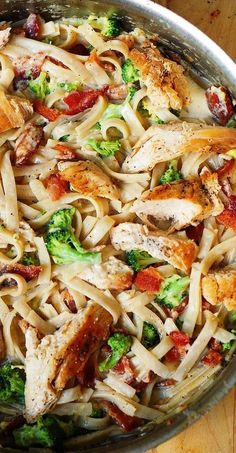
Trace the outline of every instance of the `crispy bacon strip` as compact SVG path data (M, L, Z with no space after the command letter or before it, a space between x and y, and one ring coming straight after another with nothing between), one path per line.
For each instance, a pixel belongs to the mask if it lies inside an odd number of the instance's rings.
M50 197L53 201L56 201L62 197L62 196L68 192L68 183L61 177L59 173L51 173L45 181L45 185L49 193Z
M206 97L209 109L213 115L220 124L224 126L234 113L234 108L231 95L229 91L226 87L222 86L216 87L217 86L212 86L206 90Z
M0 264L0 275L2 275L6 273L14 273L20 275L27 281L38 277L39 273L42 271L42 267L37 265L24 265L19 263L15 263L13 264Z
M221 363L222 357L222 355L218 352L211 349L209 349L208 353L203 357L202 362L206 365L210 366L214 366L220 363Z
M97 100L100 95L103 96L105 95L107 91L107 87L102 88L104 89L99 90L95 90L91 89L83 91L75 91L70 94L63 99L63 100L68 107L68 109L65 113L69 115L73 115L82 112L87 109L93 107L93 106Z
M158 292L160 288L161 283L163 279L162 275L159 273L157 269L151 266L146 269L144 269L137 273L134 283L140 290L145 291L154 292Z
M34 101L34 108L35 112L36 112L44 117L50 121L55 121L59 116L63 114L63 112L62 112L57 109L47 107L46 105L39 100L38 99Z
M188 335L183 332L177 331L171 331L169 335L176 346L184 346L188 344L190 340Z
M223 224L228 228L232 228L235 232L236 230L236 196L234 195L230 195L228 199L229 201L228 207L225 208L221 214L220 214L216 217L218 222Z
M44 135L42 126L33 124L29 122L25 127L22 133L16 142L15 149L15 157L16 165L19 166L24 165L28 162L31 157L37 150Z
M131 431L140 424L140 419L128 415L123 412L114 404L104 400L103 405L105 409L109 415L114 421L117 424L125 431L127 432Z
M42 20L40 16L36 14L32 13L28 16L28 17L25 24L25 28L26 36L33 39L40 38L41 32L41 28Z
M73 148L67 145L58 143L59 144L55 145L55 149L59 152L58 153L56 157L62 160L71 160L76 159L77 156Z

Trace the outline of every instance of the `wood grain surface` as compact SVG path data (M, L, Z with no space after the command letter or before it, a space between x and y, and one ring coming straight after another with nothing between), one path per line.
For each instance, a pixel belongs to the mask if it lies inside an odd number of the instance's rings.
M158 447L149 451L148 453L236 453L236 389L233 390L205 416L182 433ZM236 61L236 0L160 0L159 3L187 19L203 31L215 41Z

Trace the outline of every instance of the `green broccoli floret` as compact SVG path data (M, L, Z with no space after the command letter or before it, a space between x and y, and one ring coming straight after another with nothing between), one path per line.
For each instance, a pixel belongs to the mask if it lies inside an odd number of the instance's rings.
M59 138L59 141L63 142L67 142L70 136L68 133L67 135L65 135Z
M169 183L183 179L183 177L180 171L178 171L177 166L177 160L172 160L170 163L168 168L161 177L160 180L160 184L164 185L165 184L169 184Z
M135 94L138 90L139 88L134 85L130 86L128 88L128 93L126 99L127 102L130 102L133 98Z
M13 368L13 366L8 362L0 367L0 402L5 403L15 403L24 404L24 391L25 383L24 374L21 370L17 368Z
M119 19L116 17L107 17L103 16L101 17L97 17L93 15L90 15L87 20L88 23L95 29L99 31L104 36L109 38L117 36L120 34L120 28Z
M140 73L138 69L136 68L135 67L133 63L130 59L126 59L123 64L122 67L122 78L125 83L133 83L139 80L140 78Z
M114 156L117 151L119 151L121 145L119 140L107 141L103 141L105 140L100 141L95 139L89 139L88 141L87 139L87 144L92 147L92 149L96 151L99 154L104 157Z
M155 346L155 345L159 343L160 339L158 332L155 326L145 321L143 324L143 329L141 343L148 349Z
M72 220L75 212L75 208L71 208L69 209L62 209L53 214L47 226L46 241L46 247L54 262L58 264L68 264L77 261L83 261L92 264L101 262L101 252L90 252L85 250L73 233L72 224Z
M100 372L105 372L109 370L115 366L121 358L121 357L125 355L130 351L132 344L132 337L119 332L116 332L108 339L107 344L111 347L112 351L111 355L99 364L99 368Z
M152 264L159 263L157 262L161 261L153 257L147 252L138 249L134 249L126 253L126 260L129 266L131 266L134 271L138 272L142 269Z
M226 127L232 128L236 128L236 115L234 114L228 121L226 125Z
M40 417L35 424L31 425L26 424L19 428L14 430L13 434L15 441L16 446L21 447L28 447L35 446L48 447L48 448L61 445L63 442L65 437L70 437L76 433L76 429L74 424L72 420L65 422L52 415L45 415L47 416Z
M95 418L103 418L105 416L106 412L104 411L105 410L99 407L93 407L92 413L91 413L90 417Z
M149 99L145 98L144 99L143 98L139 104L138 109L138 110L141 115L148 118L153 124L164 124L164 122L161 118L156 115L155 110Z
M37 255L35 254L37 253L30 252L28 253L24 253L20 261L20 263L26 266L31 265L39 265L39 260Z
M190 281L189 276L181 277L177 274L175 274L166 278L162 283L159 291L155 298L156 302L165 305L169 308L174 308L178 306L182 302L186 295L186 291Z
M222 342L221 349L222 347L222 352L225 352L231 349L232 345L232 341L229 342L223 343Z
M113 104L109 103L105 111L104 112L100 121L101 124L107 120L109 119L116 118L122 118L121 108L123 107L123 104Z
M40 99L43 100L46 96L46 95L50 93L49 82L48 84L47 76L46 72L41 72L39 76L36 79L29 81L28 87L33 93L35 97Z
M73 82L68 82L64 81L66 82L60 82L58 83L58 87L62 88L64 91L69 92L75 91L79 89L82 85L81 82L77 81Z

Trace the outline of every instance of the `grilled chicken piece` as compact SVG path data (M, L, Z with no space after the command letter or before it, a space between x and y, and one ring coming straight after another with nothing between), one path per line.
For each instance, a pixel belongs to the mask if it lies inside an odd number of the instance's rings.
M195 258L197 248L194 242L190 240L185 240L175 235L168 235L164 233L149 231L147 227L139 224L127 223L120 224L112 229L111 234L111 244L118 250L129 251L133 249L140 249L147 252L155 258L165 261L184 272L188 273Z
M23 126L25 122L32 116L33 112L33 108L31 104L27 99L14 96L6 96L3 90L0 88L0 133L1 133L13 128L17 128Z
M2 49L8 42L10 38L11 28L12 27L6 27L8 28L0 29L0 49Z
M52 335L47 335L40 341L35 328L29 327L25 333L26 345L26 355L25 368L26 374L25 397L25 416L28 422L34 422L38 416L45 414L51 408L55 405L67 383L73 377L82 378L84 370L88 361L93 353L100 348L102 342L106 340L109 335L110 327L112 323L112 318L110 314L97 304L90 303L87 308L78 312L72 319L68 321Z
M184 71L183 67L175 62L163 57L160 52L150 41L146 41L139 49L135 48L131 50L129 56L135 67L139 69L141 77L141 81L147 86L147 95L150 99L154 107L158 109L163 108L180 110L189 104L190 100L187 80L184 75Z
M17 166L24 165L28 162L31 157L37 150L44 135L42 126L33 124L29 122L25 127L23 131L20 135L16 142L15 147L15 158Z
M203 296L207 301L213 305L224 303L224 304L228 310L236 310L236 270L234 269L227 268L218 271L210 272L207 276L203 277L202 282L202 290Z
M142 171L151 171L158 162L165 162L180 156L187 152L195 151L208 152L224 152L236 146L236 131L231 128L217 127L196 123L177 122L155 126L151 126L143 135L141 139L137 142L131 154L126 159L123 164L122 168L124 172L134 173Z
M159 220L171 220L171 225L169 231L179 230L188 225L195 225L211 215L218 215L224 209L224 205L217 197L216 189L211 187L211 191L215 194L208 193L200 178L193 178L186 180L181 180L173 183L158 186L151 190L144 192L140 199L134 202L131 211L136 213L143 221L144 223L153 224L152 219ZM215 175L215 183L219 192L221 189L218 183L217 175ZM204 175L205 180L208 181L206 175ZM209 179L212 175L209 172ZM214 184L211 180L211 186ZM213 199L213 194L216 199Z
M132 284L133 270L123 262L115 257L111 256L107 261L101 264L96 264L86 269L80 274L80 278L96 286L97 288L105 290L107 289L112 290L122 291L129 288Z
M86 195L96 196L113 200L119 198L119 193L118 189L112 181L97 165L92 162L88 161L80 161L74 165L68 167L61 171L60 174L65 181L69 182L73 190L77 191L79 193Z

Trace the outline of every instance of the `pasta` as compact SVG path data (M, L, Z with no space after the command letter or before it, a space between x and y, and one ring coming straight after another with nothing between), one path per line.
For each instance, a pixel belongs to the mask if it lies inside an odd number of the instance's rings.
M236 341L236 202L235 194L236 154L235 108L227 88L211 86L206 92L192 81L180 65L161 54L157 38L138 29L123 33L116 17L63 18L47 22L32 13L20 30L11 29L10 36L0 52L0 87L3 103L0 109L0 399L3 418L23 414L21 425L10 424L16 447L57 448L60 437L51 436L51 428L63 434L65 451L118 432L113 425L117 424L126 432L151 420L161 423L200 396L234 353ZM17 379L18 385L12 390L11 379Z

